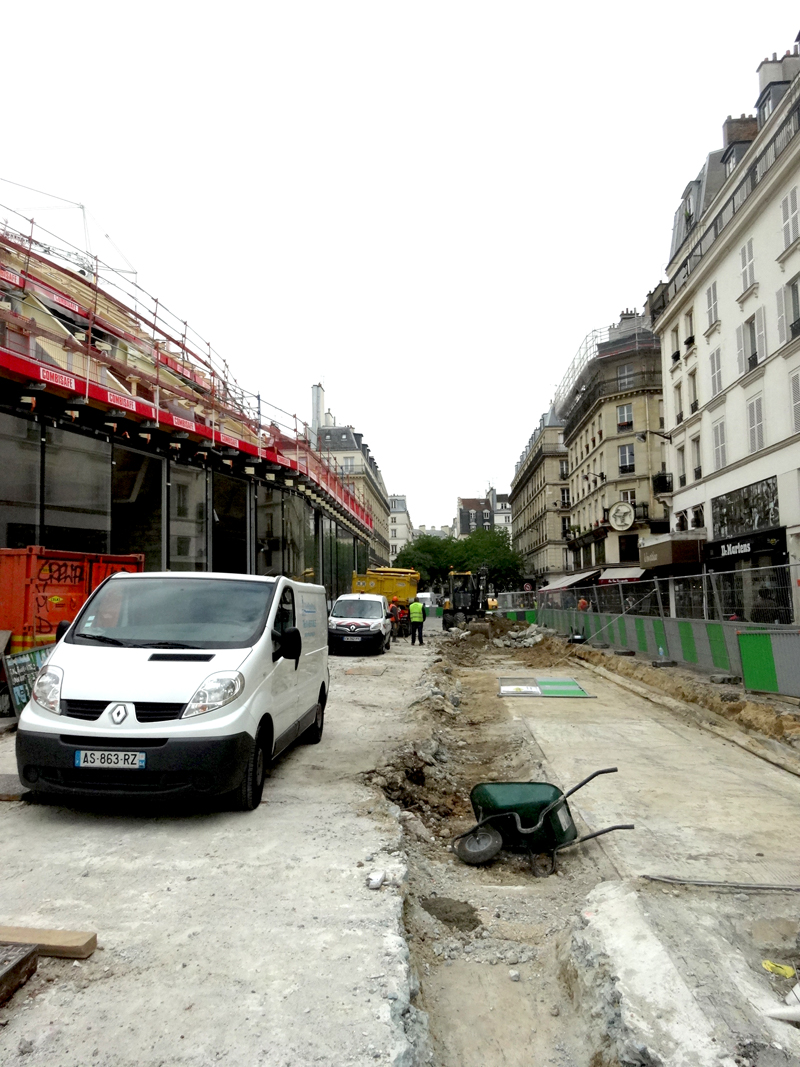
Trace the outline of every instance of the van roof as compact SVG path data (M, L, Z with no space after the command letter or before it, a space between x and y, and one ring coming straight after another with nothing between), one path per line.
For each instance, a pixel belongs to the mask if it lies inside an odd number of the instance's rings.
M227 580L252 581L273 584L279 579L274 576L266 576L221 572L167 571L157 572L139 572L135 573L120 571L111 575L111 579L141 579L154 578L208 580Z
M364 599L369 600L382 600L386 598L382 594L362 593L347 593L339 596L336 600L360 600Z

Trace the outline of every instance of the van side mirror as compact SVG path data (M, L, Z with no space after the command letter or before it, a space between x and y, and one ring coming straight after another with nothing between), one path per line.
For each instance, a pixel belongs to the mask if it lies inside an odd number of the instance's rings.
M295 661L295 671L299 666L299 662L302 652L302 640L300 630L295 627L289 627L282 634L273 629L272 634L273 641L277 643L278 647L273 653L273 662L277 662L281 658Z
M55 638L57 642L61 640L68 630L71 624L71 622L67 620L61 620L57 626Z

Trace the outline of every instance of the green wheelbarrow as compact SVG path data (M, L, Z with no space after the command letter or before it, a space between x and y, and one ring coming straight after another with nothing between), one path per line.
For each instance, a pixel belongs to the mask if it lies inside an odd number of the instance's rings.
M565 793L552 784L541 782L491 782L478 784L471 790L470 799L477 822L473 827L454 838L453 849L461 860L470 865L480 865L488 862L503 848L515 851L524 850L529 853L533 872L536 876L547 876L555 871L558 853L564 849L617 830L635 829L633 824L614 825L579 837L566 799L598 776L617 772L617 767L597 770Z

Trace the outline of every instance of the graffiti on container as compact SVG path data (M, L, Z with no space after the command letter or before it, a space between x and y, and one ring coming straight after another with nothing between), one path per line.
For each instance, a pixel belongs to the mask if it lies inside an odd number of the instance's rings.
M59 621L69 615L63 610L66 606L65 598L55 591L54 587L73 586L82 603L85 568L84 562L45 560L41 565L31 590L34 621L34 632L38 635L43 636L54 634ZM57 617L51 618L51 613Z

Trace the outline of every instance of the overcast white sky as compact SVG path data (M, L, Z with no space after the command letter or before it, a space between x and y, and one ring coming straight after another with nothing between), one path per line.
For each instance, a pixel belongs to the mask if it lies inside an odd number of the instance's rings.
M392 493L406 492L414 525L450 523L458 496L481 496L490 482L507 492L515 462L585 333L614 321L623 307L638 307L665 270L674 207L710 150L721 146L721 126L727 114L753 113L759 61L792 47L800 22L795 5L673 0L669 5L516 2L332 0L210 4L163 2L129 5L72 2L6 6L3 11L4 146L0 176L83 203L138 271L140 283L194 325L227 359L243 386L310 420L310 386L322 379L335 418L364 432ZM77 213L0 182L0 200L68 236L79 232Z

